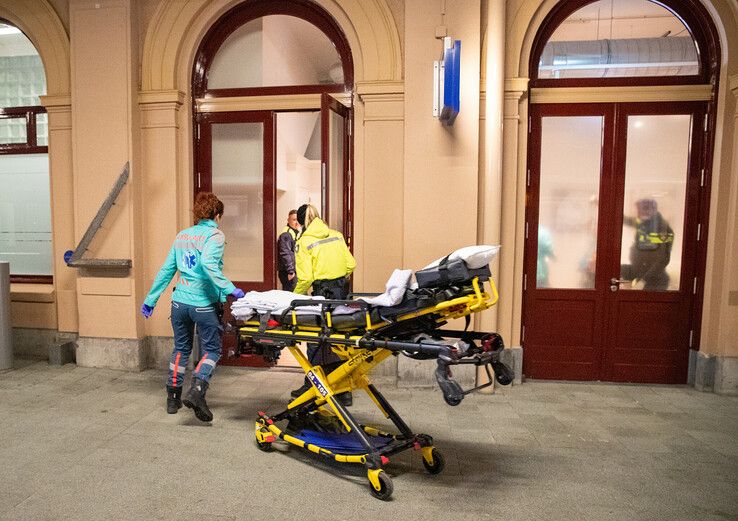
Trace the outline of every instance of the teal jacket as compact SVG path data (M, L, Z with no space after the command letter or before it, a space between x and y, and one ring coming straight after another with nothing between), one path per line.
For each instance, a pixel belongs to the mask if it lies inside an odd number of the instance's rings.
M222 272L225 237L213 220L202 220L197 224L178 233L162 267L159 271L144 302L153 308L163 292L167 287L178 270L180 274L172 299L177 302L194 306L207 306L217 302L225 302L227 296L235 290L234 284L224 276Z

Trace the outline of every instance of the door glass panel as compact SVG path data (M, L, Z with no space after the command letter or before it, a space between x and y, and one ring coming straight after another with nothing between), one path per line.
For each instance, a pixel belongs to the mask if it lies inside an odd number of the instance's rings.
M344 185L344 155L345 151L344 140L344 118L339 114L329 109L329 177L329 210L328 221L330 227L344 233L343 220L344 209L343 207Z
M684 218L692 115L640 115L628 117L624 203L624 221L621 239L621 279L632 282L620 284L620 289L642 289L654 291L679 290L680 280Z
M263 181L263 137L264 131L262 123L231 123L227 124L212 124L212 180L213 192L224 202L224 214L220 227L226 235L226 244L224 256L224 274L233 281L250 282L260 282L264 280L264 224L263 213L264 204Z
M538 243L536 288L561 288L590 289L595 287L595 269L597 238L597 219L599 207L599 192L604 118L599 116L542 117Z
M309 203L318 208L322 208L321 189L321 138L320 111L312 112L291 112L277 113L276 118L277 139L276 146L276 185L277 209L274 241L276 241L286 225L290 210L295 210L303 204Z

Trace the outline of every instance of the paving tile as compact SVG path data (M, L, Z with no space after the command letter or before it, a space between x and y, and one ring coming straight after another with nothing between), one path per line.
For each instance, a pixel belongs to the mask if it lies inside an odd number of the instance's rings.
M0 381L0 416L12 419L0 423L1 520L175 520L199 518L217 521L251 519L324 519L329 504L331 520L478 520L717 520L736 519L738 500L738 399L697 392L685 386L646 386L532 381L518 386L497 389L493 395L470 395L457 407L447 407L438 391L427 389L398 389L385 384L379 388L412 428L432 435L446 459L446 470L436 477L426 474L419 452L409 451L391 457L386 469L396 485L392 502L380 502L370 497L364 468L329 462L293 447L277 444L272 454L258 451L252 435L257 410L281 411L287 405L290 390L301 383L300 373L219 367L207 398L216 417L212 424L201 424L187 408L172 416L165 413L164 373L157 371L134 373L66 366L53 368L44 362L19 360L15 369L3 372ZM391 425L362 393L356 393L352 411L360 422L372 423L389 430Z

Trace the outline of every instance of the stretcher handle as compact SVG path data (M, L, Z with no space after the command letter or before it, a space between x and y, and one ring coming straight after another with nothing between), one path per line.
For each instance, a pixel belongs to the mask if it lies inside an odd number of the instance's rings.
M445 344L439 344L424 342L408 342L374 339L369 339L363 338L357 341L359 347L371 349L381 348L396 352L403 352L416 353L426 355L430 355L435 358L443 356L453 360L454 354L453 349L449 346Z

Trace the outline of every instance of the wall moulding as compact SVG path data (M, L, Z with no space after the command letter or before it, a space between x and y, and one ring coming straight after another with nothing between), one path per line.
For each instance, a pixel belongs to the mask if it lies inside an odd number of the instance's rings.
M622 102L659 102L682 101L708 101L712 98L713 92L711 84L703 85L647 86L621 87L609 87L535 88L531 89L530 100L532 104L549 103L599 103Z
M182 105L186 98L186 94L180 90L174 89L167 90L140 91L138 95L138 101L140 105L151 104L160 104L158 103L166 104L173 103L178 105Z

